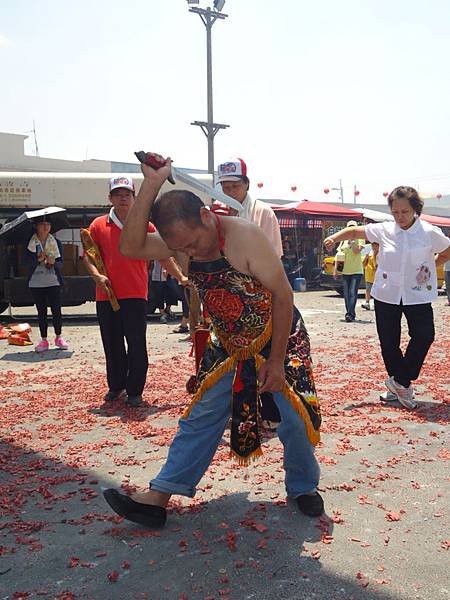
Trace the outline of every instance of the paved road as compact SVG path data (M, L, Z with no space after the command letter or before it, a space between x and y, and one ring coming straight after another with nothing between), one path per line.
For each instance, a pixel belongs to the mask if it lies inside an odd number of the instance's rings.
M67 353L51 349L44 357L0 341L0 512L0 598L89 598L98 599L149 598L153 600L294 599L443 600L450 597L448 578L448 458L450 311L441 297L435 307L437 338L417 387L420 408L412 414L397 406L382 406L377 399L384 377L372 314L359 310L361 320L350 325L343 321L343 300L329 292L310 292L295 295L311 334L317 384L322 401L324 422L322 440L316 451L322 468L321 486L328 515L319 521L303 517L285 497L281 446L275 435L266 434L263 459L244 470L228 460L228 430L194 500L174 498L166 529L156 534L125 523L111 513L101 497L101 489L113 485L144 487L161 466L187 397L183 385L192 370L188 344L171 332L172 326L149 321L148 342L151 361L145 394L147 408L103 411L100 406L105 387L103 357L99 335L91 305L65 311L84 314L83 319L66 320L64 332L72 347ZM32 315L30 309L14 311L18 317Z

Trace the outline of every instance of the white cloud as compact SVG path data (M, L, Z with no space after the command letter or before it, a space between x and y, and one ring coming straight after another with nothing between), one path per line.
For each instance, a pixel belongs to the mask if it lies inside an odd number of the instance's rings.
M11 45L10 41L4 35L0 34L0 48L2 48L7 47Z

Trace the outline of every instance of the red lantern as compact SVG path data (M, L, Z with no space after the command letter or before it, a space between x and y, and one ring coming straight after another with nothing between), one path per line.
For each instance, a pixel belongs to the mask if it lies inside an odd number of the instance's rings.
M330 192L329 188L324 188L323 192L326 194L328 194Z
M291 186L291 191L294 192L297 190L297 186Z
M357 196L361 193L359 192L361 191L355 190L354 195Z
M383 192L383 196L386 197L389 195L388 192Z
M436 198L437 196L437 199L441 199L442 198L442 194L438 193L440 194L437 194Z
M262 183L264 182L258 182L257 185L258 188L262 188L264 184Z

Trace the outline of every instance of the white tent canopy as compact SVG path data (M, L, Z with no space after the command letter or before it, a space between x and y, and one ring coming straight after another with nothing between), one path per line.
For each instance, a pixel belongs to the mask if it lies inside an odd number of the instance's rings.
M388 213L383 212L364 208L360 208L361 212L363 213L363 217L370 220L377 222L389 221L393 221L394 219L392 215Z

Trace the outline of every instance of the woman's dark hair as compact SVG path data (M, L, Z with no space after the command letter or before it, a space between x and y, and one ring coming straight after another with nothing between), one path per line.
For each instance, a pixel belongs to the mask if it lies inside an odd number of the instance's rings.
M52 226L51 222L44 216L40 217L39 217L32 219L32 224L34 229L36 229L36 226L40 223L48 223Z
M399 199L407 199L411 207L415 210L416 214L420 216L422 212L424 204L418 193L414 188L407 186L399 186L394 189L388 196L388 203L390 208L392 209L392 205L394 200Z
M200 213L200 209L205 206L201 199L193 193L187 190L174 190L163 194L155 201L151 213L151 220L159 232L164 234L175 223L181 221L188 222L195 227L202 226Z

